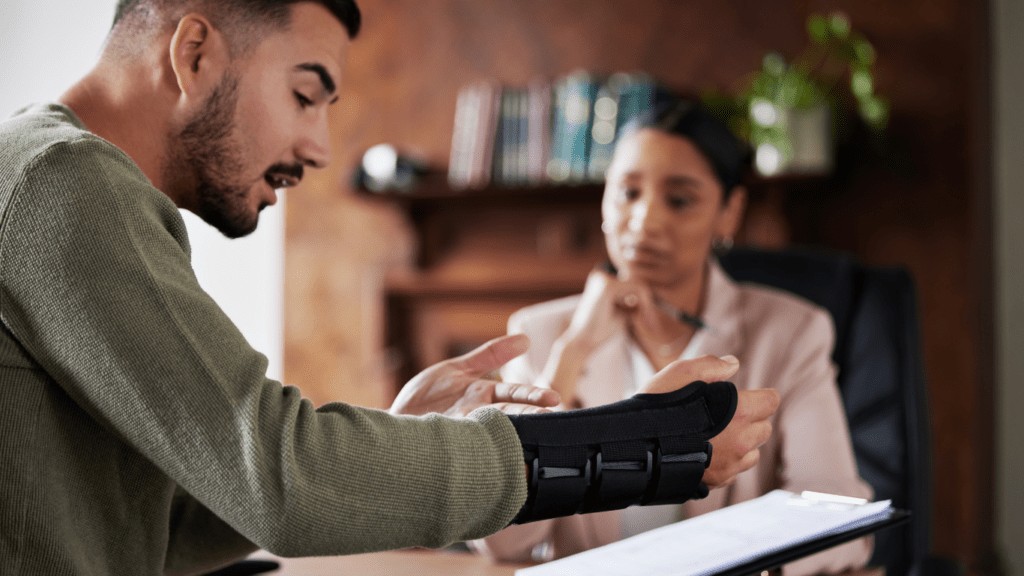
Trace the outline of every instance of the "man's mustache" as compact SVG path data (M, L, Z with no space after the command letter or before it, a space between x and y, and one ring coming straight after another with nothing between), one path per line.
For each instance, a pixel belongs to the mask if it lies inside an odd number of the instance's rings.
M302 164L292 164L278 163L273 165L267 170L266 174L274 174L293 178L300 182L303 177L304 173L304 168Z

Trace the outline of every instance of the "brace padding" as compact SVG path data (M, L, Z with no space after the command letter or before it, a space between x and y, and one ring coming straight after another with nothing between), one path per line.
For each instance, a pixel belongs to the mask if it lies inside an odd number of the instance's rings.
M728 425L736 411L737 393L734 384L695 382L679 390L663 394L638 394L628 399L601 407L552 413L509 416L519 436L529 473L529 488L527 501L512 523L517 524L569 515L625 508L629 506L679 503L708 495L708 487L700 480L712 457L710 440Z

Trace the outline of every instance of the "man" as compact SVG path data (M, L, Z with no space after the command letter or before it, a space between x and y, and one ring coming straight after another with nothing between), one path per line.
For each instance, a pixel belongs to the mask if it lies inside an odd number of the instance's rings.
M323 167L330 159L327 107L335 101L348 46L359 30L359 12L352 0L122 0L98 65L55 103L32 106L0 125L0 461L0 574L194 574L222 566L260 547L285 556L353 553L416 546L437 546L490 534L508 524L608 504L591 479L546 462L551 447L529 444L550 415L581 430L617 430L632 443L636 434L620 423L641 412L636 402L601 415L541 414L559 400L552 391L481 379L529 346L522 335L498 339L461 358L428 368L405 387L389 413L333 403L315 410L297 391L265 378L266 358L254 351L197 283L189 264L190 246L178 208L189 209L232 238L253 231L261 209L276 202L275 189L297 185L307 168ZM633 498L636 504L699 495L754 464L778 398L770 393L737 396L731 385L705 385L639 400L648 414L689 415L636 426L658 432L646 441L657 456ZM736 364L710 357L670 366L653 380L648 392L670 392L693 380L722 381L736 371ZM566 474L587 481L575 510L544 504L551 486L564 486ZM683 436L693 439L687 474L665 449ZM600 445L578 445L589 467ZM664 479L677 477L692 480L685 488Z

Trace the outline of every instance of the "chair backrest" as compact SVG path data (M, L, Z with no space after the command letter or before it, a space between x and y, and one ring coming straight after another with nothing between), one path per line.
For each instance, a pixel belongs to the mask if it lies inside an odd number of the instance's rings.
M896 507L913 511L911 524L877 534L871 566L886 566L888 576L901 576L918 572L921 564L930 551L931 487L930 437L926 391L923 370L915 287L908 272L902 268L883 269L864 266L848 255L796 250L774 252L740 248L719 257L723 268L738 282L752 282L783 289L828 309L836 323L837 337L833 358L838 368L838 384L843 398L859 472L874 489L876 500L891 499Z

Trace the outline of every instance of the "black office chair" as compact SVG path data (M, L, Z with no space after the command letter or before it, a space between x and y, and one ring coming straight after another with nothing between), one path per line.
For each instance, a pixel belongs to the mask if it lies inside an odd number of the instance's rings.
M930 557L931 487L930 431L915 289L909 273L902 268L882 269L863 266L850 256L803 250L772 252L741 247L720 256L722 266L736 281L758 283L786 290L828 309L836 323L837 338L832 357L838 368L838 381L849 423L856 460L862 478L872 486L877 500L891 499L895 507L913 511L910 524L876 534L872 566L885 566L887 576L919 576L927 574L960 572L956 564Z

